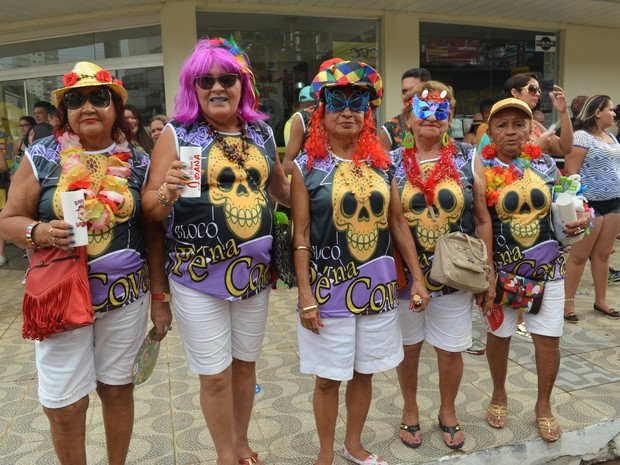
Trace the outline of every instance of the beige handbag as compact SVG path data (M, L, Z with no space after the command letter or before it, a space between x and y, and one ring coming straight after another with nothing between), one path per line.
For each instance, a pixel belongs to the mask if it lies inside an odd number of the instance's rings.
M488 282L490 271L486 246L483 241L461 232L454 232L440 235L436 244L434 257L430 275L431 279L442 284L461 290L477 293L486 291L489 286Z

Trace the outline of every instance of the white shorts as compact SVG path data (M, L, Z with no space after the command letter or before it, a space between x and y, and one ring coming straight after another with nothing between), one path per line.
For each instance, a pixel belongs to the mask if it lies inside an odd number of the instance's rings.
M564 316L564 280L558 280L545 283L542 305L538 314L534 315L526 312L522 312L509 306L502 306L504 318L503 322L496 331L488 331L496 336L505 338L510 337L515 334L518 322L519 313L523 314L523 320L528 332L539 335L554 337L561 337L563 333Z
M38 376L38 393L41 404L49 408L61 408L72 404L90 393L96 386L96 381L111 385L130 385L132 369L135 357L146 333L150 292L140 299L120 309L96 314L94 325L83 328L53 335L42 341L35 341L35 351Z
M176 322L183 345L189 370L200 375L213 375L223 372L232 362L233 358L249 362L257 361L261 353L267 319L270 290L269 288L250 298L238 301L228 301L213 297L185 286L171 279L170 286L173 297L172 302Z
M352 379L354 371L364 374L371 374L391 369L399 365L404 356L397 312L393 310L377 314L348 317L335 317L321 319L324 324L318 335L302 327L298 315L297 320L298 343L300 355L300 372L315 375L327 379L343 381Z
M454 293L432 298L424 311L415 313L409 309L409 301L402 299L399 305L398 312L404 345L413 345L425 340L434 347L450 352L460 352L470 347L472 343L472 324L473 294L465 291L459 291Z

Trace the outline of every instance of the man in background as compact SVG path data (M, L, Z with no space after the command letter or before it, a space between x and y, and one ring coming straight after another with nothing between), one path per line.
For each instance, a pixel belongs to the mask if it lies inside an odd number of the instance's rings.
M381 145L384 150L391 151L401 146L407 131L407 126L401 114L395 116L384 124L379 131L379 137ZM429 71L423 68L412 68L404 72L401 78L401 97L404 103L404 97L408 92L423 82L427 82L431 80L431 75Z
M53 105L49 102L45 101L39 101L34 104L33 113L34 118L37 124L42 123L48 123L49 117L50 112L54 109Z

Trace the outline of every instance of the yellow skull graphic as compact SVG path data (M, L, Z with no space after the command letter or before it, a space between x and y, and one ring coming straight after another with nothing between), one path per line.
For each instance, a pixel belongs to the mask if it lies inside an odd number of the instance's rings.
M501 221L510 225L511 233L515 240L526 247L533 245L540 234L540 219L546 216L551 204L551 194L547 188L544 180L535 174L530 168L526 168L522 177L511 184L501 189L496 206L496 210Z
M207 158L207 178L212 205L225 206L225 216L228 227L233 234L241 239L250 239L259 231L262 221L262 210L268 204L264 195L266 183L268 178L269 168L264 156L259 151L257 147L250 145L247 151L247 157L244 163L245 168L241 167L238 163L230 161L218 146L214 144ZM226 137L227 143L233 147L237 145L234 137Z
M355 259L361 262L368 260L374 254L378 241L379 231L384 230L388 227L387 213L390 194L388 186L378 173L365 165L356 168L353 162L342 162L336 166L333 179L332 200L333 216L336 229L340 232L346 232L347 245L350 253Z
M435 186L433 205L429 207L421 190L407 182L403 189L401 200L405 217L420 245L427 251L434 251L437 239L442 234L449 233L453 224L457 222L464 210L465 199L462 188L456 180L449 178L441 181ZM427 176L435 164L427 163L422 168Z
M90 179L92 182L92 191L96 193L100 188L102 180L107 170L107 155L103 154L89 154L83 153L81 156L82 163L87 167L90 172ZM113 230L108 226L102 231L88 231L89 236L88 253L90 257L100 256L106 252L112 242L114 235ZM119 208L118 212L114 214L116 223L121 223L128 220L134 209L134 199L129 190L124 194L124 202ZM53 199L53 208L56 215L61 218L63 217L61 199L60 194L68 190L68 182L61 173Z

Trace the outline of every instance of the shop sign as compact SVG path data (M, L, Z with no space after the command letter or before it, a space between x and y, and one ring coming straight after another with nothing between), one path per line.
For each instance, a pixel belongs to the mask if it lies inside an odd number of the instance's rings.
M333 41L333 56L341 58L347 61L361 61L366 63L373 67L377 67L378 52L376 42L347 42Z
M426 61L430 63L448 63L466 65L474 65L479 63L480 57L480 40L476 39L440 38L428 38L426 45Z
M535 35L535 52L556 52L556 35Z

